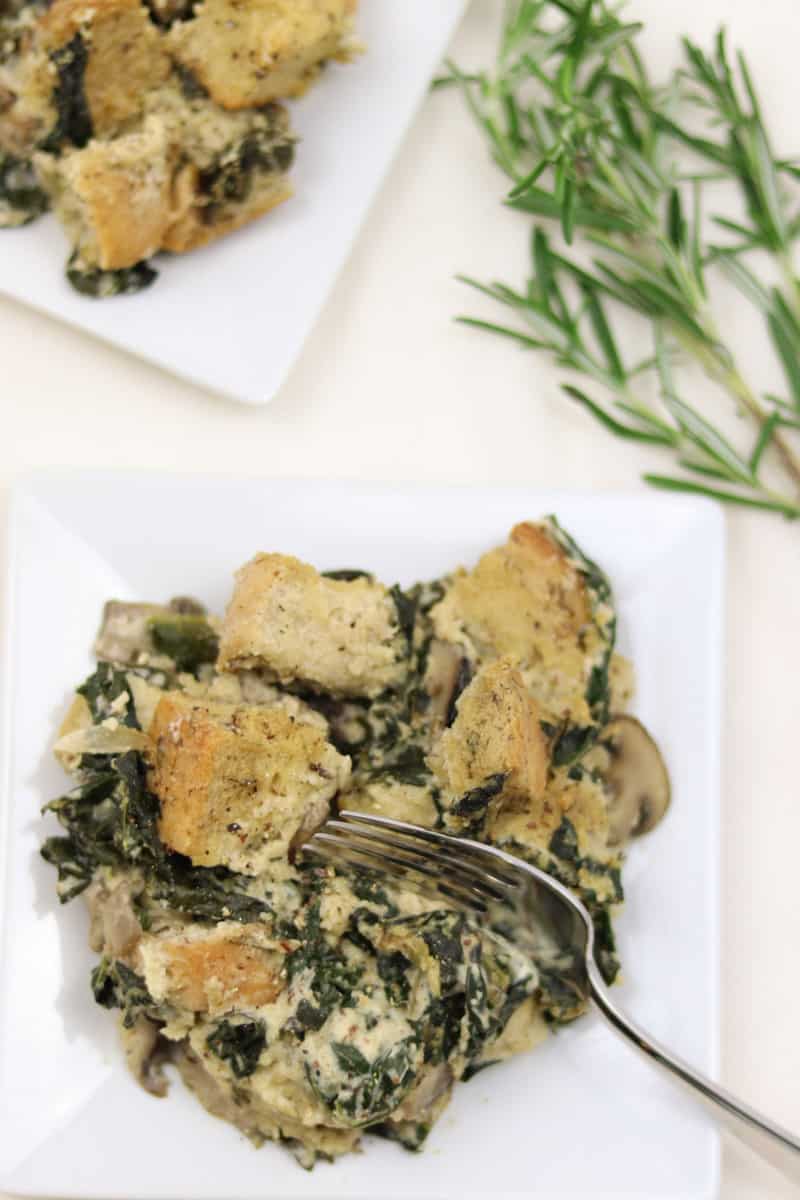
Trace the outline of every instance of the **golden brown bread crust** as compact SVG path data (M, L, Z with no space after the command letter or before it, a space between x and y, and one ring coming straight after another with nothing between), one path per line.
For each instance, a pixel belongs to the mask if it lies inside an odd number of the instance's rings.
M284 981L281 974L285 957L270 947L261 926L224 925L209 929L197 927L173 935L143 936L137 950L138 965L142 968L149 991L155 1000L198 1012L224 1012L236 1007L249 1008L272 1003L283 989Z
M247 875L256 875L268 867L276 870L285 865L294 840L310 834L327 816L330 802L349 777L349 759L337 753L317 724L305 723L283 708L196 700L181 692L166 692L158 704L149 733L152 743L150 785L162 803L158 834L165 844L202 866L223 865Z
M591 603L583 576L543 525L525 522L514 526L506 544L486 553L471 572L458 572L442 601L432 609L431 615L436 635L464 647L472 662L485 663L504 656L519 669L527 686L540 704L544 718L557 723L566 718L577 725L591 722L585 693L597 635L591 623Z
M306 89L326 59L347 56L346 44L357 0L205 0L195 10L192 19L176 23L167 36L170 49L177 59L197 77L217 103L228 109L257 107L275 99L299 95Z
M508 660L500 659L480 669L459 698L455 722L442 733L429 758L430 765L444 792L453 799L483 785L490 776L505 775L505 781L492 806L493 810L510 804L530 809L543 795L547 783L549 759L547 741L541 730L539 706L528 693L521 675Z
M398 625L396 610L385 586L364 577L346 581L324 578L312 567L291 556L261 553L237 572L235 588L224 619L219 654L219 669L228 671L259 666L280 682L300 681L309 686L340 696L374 697L387 688L396 685L405 677L407 645Z
M141 0L55 0L39 22L39 40L42 49L49 55L67 46L77 33L84 39L88 53L83 80L83 89L91 116L94 135L98 137L110 136L118 132L122 124L143 112L145 95L166 80L172 68L163 37L153 24ZM55 74L52 65L47 63L51 81L55 84Z
M41 155L36 160L41 176L51 192L56 209L73 238L77 253L83 264L108 269L128 267L153 254L161 247L171 219L171 162L173 154L164 127L151 116L142 129L107 142L93 141L84 149L68 151L60 157Z

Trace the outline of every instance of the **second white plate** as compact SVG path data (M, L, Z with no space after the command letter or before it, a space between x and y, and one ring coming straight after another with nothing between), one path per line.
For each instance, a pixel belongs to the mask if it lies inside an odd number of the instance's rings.
M246 403L263 404L272 399L299 352L350 249L369 206L465 7L465 0L405 0L401 3L362 0L356 31L368 50L351 65L328 64L323 79L300 101L290 103L293 125L302 138L292 176L296 195L265 218L192 254L153 261L161 273L154 286L137 295L98 301L78 295L63 277L68 244L54 217L48 216L20 230L0 230L0 291L149 360L191 381Z

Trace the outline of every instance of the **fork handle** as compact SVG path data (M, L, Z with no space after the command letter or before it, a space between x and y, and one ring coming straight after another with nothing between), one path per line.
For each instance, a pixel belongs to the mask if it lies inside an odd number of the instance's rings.
M590 959L587 963L588 980L593 1001L608 1023L654 1065L660 1068L710 1110L721 1126L759 1156L796 1183L800 1183L800 1140L787 1130L768 1119L666 1049L619 1010L612 1001L595 962Z

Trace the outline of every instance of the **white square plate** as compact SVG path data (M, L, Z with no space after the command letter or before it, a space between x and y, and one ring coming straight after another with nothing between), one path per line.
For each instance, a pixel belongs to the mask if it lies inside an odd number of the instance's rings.
M673 775L674 805L660 829L632 849L624 876L628 900L617 924L625 981L614 994L647 1029L711 1076L718 1067L718 793L723 541L721 516L714 506L684 498L540 493L526 489L442 489L100 474L35 478L18 489L12 508L10 601L3 762L5 773L5 913L0 968L0 1187L25 1195L182 1200L264 1200L514 1195L699 1200L717 1195L717 1137L688 1103L591 1015L557 1034L536 1050L462 1085L421 1156L370 1138L365 1153L304 1173L275 1145L255 1150L232 1128L210 1117L176 1080L168 1099L157 1101L137 1088L125 1071L112 1016L91 1003L86 913L79 901L59 910L52 871L38 856L41 805L64 789L65 780L48 751L71 688L92 668L88 650L106 597L158 600L189 592L221 611L236 567L260 549L295 553L323 568L360 565L401 584L436 575L502 541L513 522L552 511L611 575L618 601L622 650L634 656L638 677L636 710L660 740Z
M143 293L100 301L78 295L63 277L68 243L52 215L21 229L0 231L0 291L209 388L246 403L264 404L274 396L300 350L351 247L369 207L466 5L464 0L361 0L356 32L368 50L351 64L329 64L321 81L302 100L289 103L293 126L301 138L292 178L296 195L264 218L210 246L186 255L155 260L160 279Z

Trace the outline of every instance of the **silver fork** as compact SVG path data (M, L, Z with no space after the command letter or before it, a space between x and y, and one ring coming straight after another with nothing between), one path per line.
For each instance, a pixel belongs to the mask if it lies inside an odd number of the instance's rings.
M418 891L441 896L483 920L491 920L496 907L513 912L517 927L528 932L532 952L559 951L559 969L587 1002L591 1000L612 1028L654 1065L659 1066L714 1114L723 1127L796 1182L800 1182L800 1139L763 1116L666 1049L631 1020L613 1003L594 959L595 932L591 915L572 892L541 870L498 848L387 818L341 810L337 819L328 820L305 845L302 851L332 864L376 873L390 880L399 878Z

